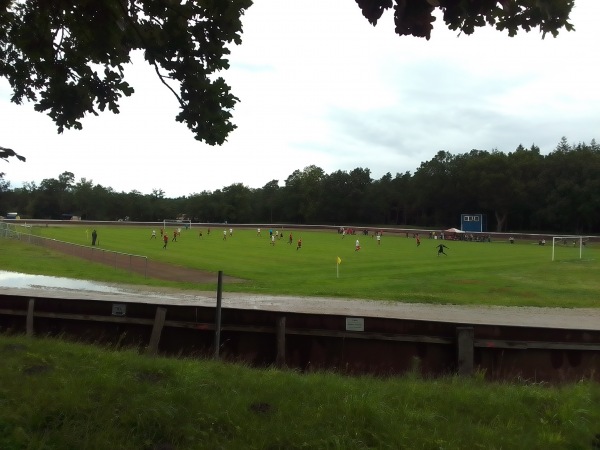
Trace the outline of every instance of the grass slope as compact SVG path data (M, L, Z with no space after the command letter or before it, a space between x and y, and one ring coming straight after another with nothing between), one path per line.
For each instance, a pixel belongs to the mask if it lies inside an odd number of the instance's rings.
M328 373L301 374L274 370L258 370L219 362L149 358L130 351L115 351L49 339L36 339L0 335L0 448L8 450L30 449L145 450L229 449L543 449L600 449L600 384L588 382L553 387L539 384L484 383L480 378L462 379L454 377L424 381L413 375L386 380L369 377L347 378Z

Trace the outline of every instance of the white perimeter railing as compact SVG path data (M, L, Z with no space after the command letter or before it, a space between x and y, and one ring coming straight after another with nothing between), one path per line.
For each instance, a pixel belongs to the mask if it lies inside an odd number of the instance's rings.
M10 239L17 239L23 242L39 246L77 257L107 265L112 266L116 269L128 270L130 272L142 273L147 279L148 260L147 256L138 255L103 249L95 246L89 246L71 243L49 238L38 236L31 234L30 226L24 225L18 225L26 228L23 232L19 231L17 225L8 224L0 222L0 237Z

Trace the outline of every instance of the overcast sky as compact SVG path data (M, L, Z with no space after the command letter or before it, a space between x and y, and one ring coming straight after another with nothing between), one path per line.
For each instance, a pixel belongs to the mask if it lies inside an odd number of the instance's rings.
M238 127L223 146L212 147L196 141L185 125L176 122L177 100L160 84L151 68L139 57L126 70L126 77L136 91L132 97L123 99L119 116L109 112L83 119L83 131L67 130L61 136L48 116L33 111L33 105L12 105L8 83L0 79L0 146L8 147L27 157L27 162L0 162L0 170L13 187L57 177L66 171L121 193L136 190L146 195L159 188L170 198L219 189L237 182L256 189L275 179L282 186L292 171L314 164L329 174L337 170L349 171L358 167L370 169L372 178L415 170L442 149L458 155L474 149L512 152L519 144L539 146L543 153L550 153L565 135L570 143L600 141L600 87L598 76L600 33L600 0L577 0L571 17L576 32L562 31L556 39L549 35L543 40L538 30L512 38L491 28L480 29L470 36L458 36L437 20L431 40L395 36L392 12L388 11L374 28L364 19L354 0L307 0L301 1L257 0L243 18L243 45L232 48L231 68L224 76L241 102L235 108L233 121Z

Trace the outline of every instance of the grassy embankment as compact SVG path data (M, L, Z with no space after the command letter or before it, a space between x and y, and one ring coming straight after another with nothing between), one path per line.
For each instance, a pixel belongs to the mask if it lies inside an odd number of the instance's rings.
M122 449L174 450L201 449L469 449L600 449L600 384L587 382L559 386L525 383L486 383L478 377L471 379L448 378L425 380L413 375L390 379L340 377L329 373L302 374L275 370L258 370L219 362L150 358L128 351L115 351L48 339L0 336L0 448L8 450L29 449L117 450Z

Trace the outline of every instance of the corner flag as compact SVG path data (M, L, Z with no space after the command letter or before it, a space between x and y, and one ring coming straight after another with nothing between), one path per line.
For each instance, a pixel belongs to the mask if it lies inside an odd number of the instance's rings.
M337 259L337 263L338 265L341 264L342 261L340 257L338 255Z

